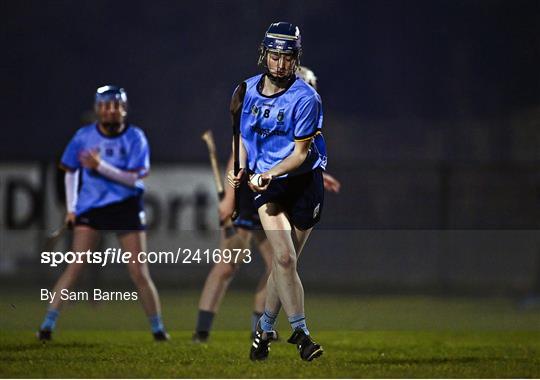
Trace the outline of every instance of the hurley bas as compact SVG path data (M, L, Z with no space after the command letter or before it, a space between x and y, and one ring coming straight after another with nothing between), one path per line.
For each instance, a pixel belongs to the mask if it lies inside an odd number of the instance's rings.
M97 288L90 291L71 291L68 289L63 289L59 292L54 291L50 291L47 289L40 289L41 297L41 301L47 301L51 304L55 299L55 297L59 297L63 301L87 301L91 300L96 301L138 301L138 293L135 291L131 292L111 291L107 291Z

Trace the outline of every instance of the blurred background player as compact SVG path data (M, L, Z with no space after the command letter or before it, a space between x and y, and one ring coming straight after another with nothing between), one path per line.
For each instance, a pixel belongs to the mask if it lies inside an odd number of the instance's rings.
M98 121L80 128L65 149L60 165L65 171L65 189L67 213L64 222L73 227L73 239L72 252L94 251L99 241L101 231L115 231L123 251L130 251L136 259L138 252L146 251L145 216L142 200L144 186L142 178L148 175L150 166L148 142L142 130L135 126L126 123L127 109L127 95L123 88L115 86L105 86L98 88L95 97L95 111ZM137 261L130 261L127 265L131 277L138 291L138 296L151 325L151 330L156 340L166 340L170 338L164 328L161 316L161 308L158 294L149 272L148 265ZM38 333L39 340L50 340L63 302L59 295L62 289L71 290L85 263L76 262L68 265L55 285L56 296L51 303Z
M272 255L272 249L261 226L257 210L253 202L253 193L249 188L246 181L241 183L239 193L240 197L239 204L238 217L233 221L235 235L231 236L223 229L220 249L240 249L249 248L253 240L264 261L265 267L265 273L261 276L254 295L253 312L251 318L251 331L254 338L257 324L263 313L266 293L266 284L271 271ZM199 302L199 309L196 328L192 340L199 343L208 341L213 321L231 281L237 272L242 261L235 263L225 263L223 260L214 264L206 279ZM224 187L225 194L219 205L219 216L221 225L231 218L235 205L234 192L233 188L229 186ZM296 71L296 75L317 90L317 78L312 70L303 66L299 66ZM334 193L340 192L341 185L339 181L326 172L323 172L324 189ZM325 143L321 129L314 140L322 160L321 168L325 171L327 160ZM226 168L227 173L232 170L233 164L232 153Z
M252 192L245 182L240 190L239 205L239 215L233 223L233 228L222 227L220 249L244 249L249 248L254 240L265 264L265 273L261 276L255 292L252 317L252 333L255 329L256 324L263 313L266 294L266 284L271 266L271 247L262 230L257 212L253 204ZM231 281L238 270L242 261L240 257L236 263L232 262L226 263L222 260L214 264L206 279L199 301L199 309L196 328L192 338L194 342L202 343L208 340L214 318L219 309L221 303ZM228 185L224 187L225 194L219 205L219 216L221 225L226 225L230 219L234 209L235 201L234 189ZM227 166L227 171L232 169L232 155Z
M314 226L320 219L323 207L324 195L322 172L322 159L313 140L321 131L323 118L321 99L317 92L305 82L297 79L295 73L301 53L301 40L299 28L290 23L278 22L269 26L260 48L259 63L265 68L265 72L245 80L246 88L240 120L240 164L243 169L236 175L230 171L228 175L229 183L235 188L239 188L241 182L247 180L250 188L255 192L254 202L267 237L272 247L272 270L268 280L264 314L258 323L255 337L250 348L250 360L264 360L268 357L270 342L276 337L274 325L282 305L294 332L288 342L296 345L302 360L310 361L322 355L323 348L311 339L304 312L304 292L297 270L297 260ZM233 95L233 104L239 97L240 85Z
M327 154L326 145L322 130L322 124L321 124L313 140L314 143L321 158L321 167L323 171L322 175L324 184L324 189L334 193L339 193L341 186L340 182L326 171L327 163ZM318 82L315 73L310 69L304 66L299 66L296 71L296 75L301 79L318 91Z

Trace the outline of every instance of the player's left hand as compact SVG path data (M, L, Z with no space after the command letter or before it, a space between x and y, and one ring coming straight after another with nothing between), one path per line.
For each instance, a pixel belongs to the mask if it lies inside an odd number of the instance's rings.
M86 168L96 170L100 163L100 158L99 153L95 150L87 150L82 152L79 156L79 160L80 160L82 166Z
M273 177L271 174L265 173L261 173L263 174L255 174L251 176L249 181L248 184L251 190L255 192L260 192L265 191L268 187Z
M325 190L335 193L339 193L341 187L341 183L335 178L329 174L325 172L323 172L323 185Z
M73 212L67 212L64 221L65 225L69 228L72 228L75 224L76 218L76 214Z

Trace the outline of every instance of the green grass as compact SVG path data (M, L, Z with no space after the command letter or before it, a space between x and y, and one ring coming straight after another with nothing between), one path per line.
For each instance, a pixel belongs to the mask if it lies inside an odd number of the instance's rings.
M39 293L37 289L35 293L1 292L0 377L216 377L220 378L317 377L341 378L346 377L480 378L491 377L540 377L540 314L538 310L518 311L509 299L479 299L411 297L357 297L351 296L309 295L306 304L309 325L315 337L325 347L325 355L312 363L302 363L293 346L284 342L289 332L286 321L282 318L278 325L285 339L273 345L270 359L263 363L252 363L247 359L250 344L248 330L252 297L247 293L234 292L228 295L215 322L215 331L208 345L191 344L190 337L196 315L197 293L167 293L162 295L165 320L173 338L171 342L157 343L152 341L143 313L137 303L124 302L72 304L65 308L60 318L54 341L46 344L37 342L33 334L43 315L46 305L38 301Z
M5 377L135 377L255 377L327 377L331 378L356 377L460 377L467 378L490 377L540 377L540 333L494 332L473 333L381 331L323 331L317 333L317 339L324 344L326 352L320 359L311 363L301 362L292 345L282 342L274 344L269 361L262 363L251 363L247 357L250 343L245 332L216 332L208 345L196 345L189 342L189 332L173 332L174 341L164 343L154 343L147 332L131 331L62 331L53 343L42 344L35 341L29 332L2 332L0 376Z

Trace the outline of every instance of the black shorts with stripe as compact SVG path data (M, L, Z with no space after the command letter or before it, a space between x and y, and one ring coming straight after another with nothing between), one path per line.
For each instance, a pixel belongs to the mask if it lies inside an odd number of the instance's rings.
M255 194L248 186L247 182L243 181L239 188L238 194L239 198L238 203L238 217L234 220L233 224L235 227L242 228L249 230L253 230L262 229L257 209L254 203L254 198Z
M267 203L277 203L282 207L289 217L293 225L302 230L306 230L312 227L320 221L324 203L324 190L322 173L322 169L317 168L313 170L299 175L282 178L273 179L267 189L260 193L255 194L254 199L254 204L256 209Z
M77 216L75 225L85 225L93 228L97 230L102 230L115 231L119 233L125 232L146 230L146 220L143 205L142 196L134 196L119 202L112 203L101 207L92 208Z

